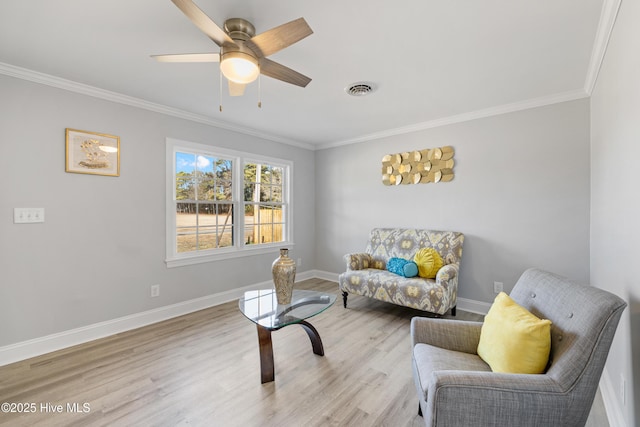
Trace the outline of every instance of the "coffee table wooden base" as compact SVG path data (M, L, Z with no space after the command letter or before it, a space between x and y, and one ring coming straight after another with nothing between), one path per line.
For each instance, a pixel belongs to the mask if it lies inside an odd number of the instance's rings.
M274 366L273 349L271 336L272 330L257 324L257 328L259 343L260 362L261 372L261 383L265 383L274 381L275 375ZM309 323L303 320L297 323L305 330L308 335L312 345L313 353L320 356L324 356L324 351L322 342L317 330Z

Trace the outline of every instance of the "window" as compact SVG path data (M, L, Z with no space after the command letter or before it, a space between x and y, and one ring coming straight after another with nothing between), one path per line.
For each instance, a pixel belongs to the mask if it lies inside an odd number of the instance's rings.
M233 246L234 240L232 167L234 161L228 158L214 157L207 154L177 151L175 155L176 249L177 253L200 251L215 248Z
M167 265L171 267L272 251L274 246L280 248L284 244L291 245L291 222L289 217L290 205L288 190L292 163L283 160L268 158L190 142L167 139Z
M283 198L283 183L284 168L268 164L254 163L244 163L244 207L245 229L245 244L250 245L284 241L283 228L284 224L283 211L284 207Z

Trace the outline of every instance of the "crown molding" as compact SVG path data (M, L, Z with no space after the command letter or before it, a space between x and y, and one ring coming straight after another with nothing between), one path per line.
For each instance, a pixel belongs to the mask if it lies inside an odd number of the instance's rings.
M0 62L0 73L9 76L113 102L131 106L199 123L313 151L375 140L468 121L589 97L593 91L621 2L621 0L605 0L588 71L584 89L580 89L488 108L470 112L363 135L353 138L314 145L292 140L275 135L265 133L255 129L216 120L210 117L163 105L119 93L106 90L28 69Z
M594 90L597 80L606 52L621 4L622 0L604 0L599 23L587 73L584 89L586 93L590 96Z
M598 77L621 4L622 0L605 0L603 5L585 81L584 89L561 93L545 97L537 98L476 111L434 120L353 138L319 145L316 149L325 149L414 132L446 125L513 112L563 102L590 97L595 87Z
M343 140L320 145L316 147L317 150L364 142L382 138L400 135L443 126L514 112L549 105L580 99L589 97L589 94L582 89L571 91L551 95L498 106L424 122L411 125L369 134L351 139Z
M213 119L210 117L171 107L115 92L110 91L62 78L0 62L0 73L9 76L93 97L158 113L244 134L313 151L314 145L298 142L275 135L265 133L252 128L235 125Z

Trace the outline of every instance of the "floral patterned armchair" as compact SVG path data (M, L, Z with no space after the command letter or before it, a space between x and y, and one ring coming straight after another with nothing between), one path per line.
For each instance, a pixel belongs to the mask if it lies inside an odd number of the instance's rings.
M455 315L457 300L458 277L464 237L461 232L392 228L376 228L371 231L365 252L344 255L347 271L339 275L339 286L343 294L344 307L347 307L348 294L356 294L441 315L450 310ZM434 248L443 259L443 266L437 273L435 279L428 279L420 277L407 278L387 271L387 261L392 258L413 259L417 251L423 248Z

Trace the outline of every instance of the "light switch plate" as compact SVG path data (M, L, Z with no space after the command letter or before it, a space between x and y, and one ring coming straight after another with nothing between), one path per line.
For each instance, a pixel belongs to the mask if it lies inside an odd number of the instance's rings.
M44 208L14 208L14 223L40 223L44 222Z
M494 293L498 294L499 293L503 291L503 282L500 282L494 281Z

